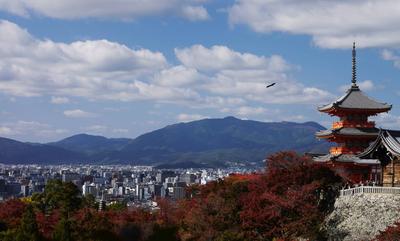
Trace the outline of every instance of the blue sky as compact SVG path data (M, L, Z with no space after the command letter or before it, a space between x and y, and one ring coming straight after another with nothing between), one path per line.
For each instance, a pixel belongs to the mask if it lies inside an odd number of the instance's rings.
M26 141L45 142L56 140L78 133L100 134L109 137L132 137L175 123L207 118L216 118L228 116L264 121L293 121L298 122L315 121L328 126L334 119L317 112L316 107L330 102L343 94L351 79L351 49L353 40L358 44L358 82L362 89L376 99L393 104L391 113L374 118L380 126L398 129L400 124L399 110L400 32L397 25L400 20L400 2L393 0L363 0L345 1L243 0L220 1L204 0L60 0L56 1L48 0L0 0L0 136ZM273 88L265 89L265 84L277 82Z

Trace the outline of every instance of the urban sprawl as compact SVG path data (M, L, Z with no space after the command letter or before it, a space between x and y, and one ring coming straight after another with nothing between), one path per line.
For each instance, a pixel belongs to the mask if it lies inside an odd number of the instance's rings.
M28 197L35 193L43 192L46 184L48 180L60 180L63 182L72 182L81 190L82 196L92 195L100 205L99 206L100 210L106 205L118 203L123 203L130 207L137 207L153 209L157 209L157 198L168 198L172 200L178 200L186 197L186 187L196 184L204 185L208 182L221 179L233 173L249 173L256 170L240 167L235 167L216 169L185 169L161 170L148 166L110 165L4 165L0 164L0 200L19 197Z

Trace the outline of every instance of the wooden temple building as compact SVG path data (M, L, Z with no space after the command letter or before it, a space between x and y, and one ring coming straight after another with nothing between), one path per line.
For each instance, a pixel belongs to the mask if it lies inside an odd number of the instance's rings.
M357 84L356 75L356 55L355 44L353 44L352 59L352 85L343 96L332 103L318 108L319 111L339 118L339 121L334 122L331 129L321 131L316 133L317 137L338 144L332 147L327 155L315 157L314 161L329 165L339 173L346 177L350 182L355 183L371 181L386 186L400 186L400 131L386 130L378 129L373 121L369 121L368 118L391 110L392 106L386 103L379 102L369 97L361 90Z

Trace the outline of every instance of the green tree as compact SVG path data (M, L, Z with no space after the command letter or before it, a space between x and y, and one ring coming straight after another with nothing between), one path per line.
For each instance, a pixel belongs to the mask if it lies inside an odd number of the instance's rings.
M180 240L178 236L178 227L174 226L166 227L162 227L156 224L153 228L153 232L149 238L148 237L147 241L178 241Z
M30 204L26 209L22 217L20 226L19 227L17 231L16 240L17 241L35 241L42 240L38 227L36 220L36 216L34 212L33 208Z
M98 204L95 199L95 196L91 194L89 194L85 196L82 199L82 206L87 208L91 208L98 209Z
M104 213L91 209L87 208L80 210L74 214L74 227L75 227L74 231L78 233L77 241L81 240L84 241L88 240L95 241L103 241L118 240L115 233L113 231L113 225L110 221L110 216L104 214Z
M32 200L35 205L40 209L45 212L49 212L55 209L61 209L69 213L75 211L81 207L82 203L82 199L80 195L80 191L76 185L70 182L66 182L64 183L59 180L49 180L46 185L44 192L40 194L36 194L32 196Z
M10 230L11 229L4 231L0 232L0 240L3 241L15 241L16 233L17 235L17 230L14 229Z
M123 211L127 209L127 206L125 202L116 202L114 203L113 203L107 206L107 210L114 211Z
M53 239L56 241L74 241L72 231L73 229L71 220L68 218L67 214L64 213L55 228L53 234Z
M217 241L244 241L245 239L243 234L239 232L230 231L226 231L222 233L214 240Z

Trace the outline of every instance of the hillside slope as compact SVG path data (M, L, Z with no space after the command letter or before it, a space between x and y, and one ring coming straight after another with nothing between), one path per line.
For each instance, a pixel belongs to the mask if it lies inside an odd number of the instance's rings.
M101 136L97 136L85 134L79 134L64 139L57 142L47 143L50 145L59 147L77 152L81 152L89 155L100 152L109 151L114 151L119 150L129 143L133 139L123 138L108 138Z
M108 153L101 153L98 158L103 158L104 161L119 162L127 162L159 164L175 162L184 162L189 161L199 163L216 165L229 161L252 162L258 162L263 160L267 154L282 150L293 150L301 152L313 151L314 152L325 152L330 145L325 142L319 141L314 137L315 132L325 128L315 122L299 123L285 122L269 123L247 120L242 120L232 117L220 119L206 119L192 122L175 124L140 136L132 141L119 151Z
M314 122L299 123L287 122L276 122L270 123L248 120L242 120L232 117L227 117L220 119L206 119L185 123L174 124L142 135L134 139L120 138L108 138L83 134L72 136L57 142L42 144L23 143L4 138L0 138L0 162L7 163L66 163L70 162L101 163L107 164L116 163L127 164L160 165L171 167L182 167L223 166L230 162L246 164L256 162L260 164L266 155L277 151L290 150L301 152L326 152L331 145L323 141L318 141L315 137L315 132L325 128Z
M86 157L80 153L53 146L42 144L37 144L25 143L17 141L10 139L0 137L0 162L3 163L13 164L44 163L50 163L54 164L63 163L73 163L80 162L86 159Z

